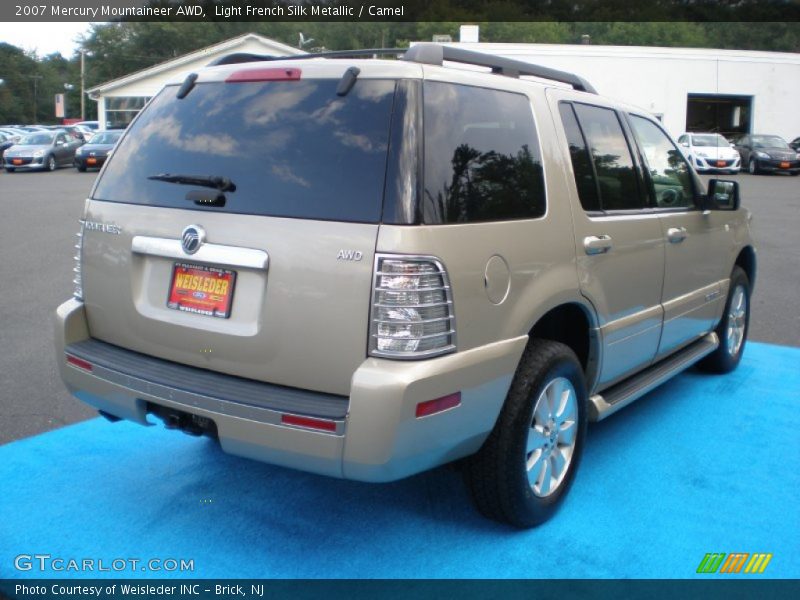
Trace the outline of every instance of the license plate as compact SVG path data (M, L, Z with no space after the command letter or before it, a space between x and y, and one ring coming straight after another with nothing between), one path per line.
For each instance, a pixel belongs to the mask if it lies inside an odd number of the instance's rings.
M23 161L24 160L15 158L15 159L11 160L14 165L19 165L23 164Z
M88 158L87 160L87 164L93 165L97 163L97 159L95 158Z
M726 163L725 162L720 160L721 161L717 161L716 166L719 167L724 167Z
M788 162L781 162L780 164L780 168L788 168L790 167L790 163Z
M176 262L173 267L170 290L167 307L176 310L220 318L229 318L236 276L236 271L206 266Z

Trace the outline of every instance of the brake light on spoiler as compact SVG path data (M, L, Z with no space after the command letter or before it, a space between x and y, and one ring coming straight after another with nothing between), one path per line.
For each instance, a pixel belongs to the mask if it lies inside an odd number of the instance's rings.
M226 78L225 83L232 83L257 82L264 81L295 81L301 79L301 70L297 68L251 68L236 71Z

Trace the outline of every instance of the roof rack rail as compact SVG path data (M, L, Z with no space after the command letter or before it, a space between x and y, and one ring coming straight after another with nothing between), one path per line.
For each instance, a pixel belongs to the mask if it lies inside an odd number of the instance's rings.
M533 76L568 84L577 90L598 94L589 82L575 74L517 60L505 58L455 47L426 42L413 45L404 55L403 60L441 66L444 61L455 62L491 68L493 73L512 77L527 76Z
M532 76L568 84L577 90L597 94L592 85L583 78L575 74L517 60L505 58L455 47L426 42L417 44L409 48L382 48L355 50L334 51L287 56L276 56L245 53L235 53L221 57L208 64L214 66L261 61L296 60L319 58L343 58L366 57L381 55L396 55L406 61L441 66L447 61L491 68L493 73L511 77Z

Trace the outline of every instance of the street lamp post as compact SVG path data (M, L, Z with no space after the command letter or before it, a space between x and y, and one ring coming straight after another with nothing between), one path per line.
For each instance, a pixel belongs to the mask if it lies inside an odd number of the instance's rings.
M80 82L81 92L80 96L81 112L81 120L84 121L85 119L85 56L87 55L91 56L92 54L90 51L84 48L79 49L81 55L80 66Z

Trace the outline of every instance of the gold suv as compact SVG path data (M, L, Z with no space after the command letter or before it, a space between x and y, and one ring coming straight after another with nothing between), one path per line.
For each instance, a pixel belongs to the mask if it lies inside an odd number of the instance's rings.
M750 296L756 268L747 212L740 208L737 183L713 180L707 192L671 138L648 112L599 97L587 81L569 73L436 44L418 44L397 60L365 59L356 52L286 59L234 55L162 89L132 123L101 173L84 210L77 244L74 297L58 308L56 344L61 374L71 392L112 420L128 419L148 426L156 416L170 428L216 437L226 452L330 476L366 481L391 481L462 458L468 487L483 515L521 527L536 526L552 514L571 486L582 452L587 421L603 419L695 362L716 373L736 368L746 341Z

